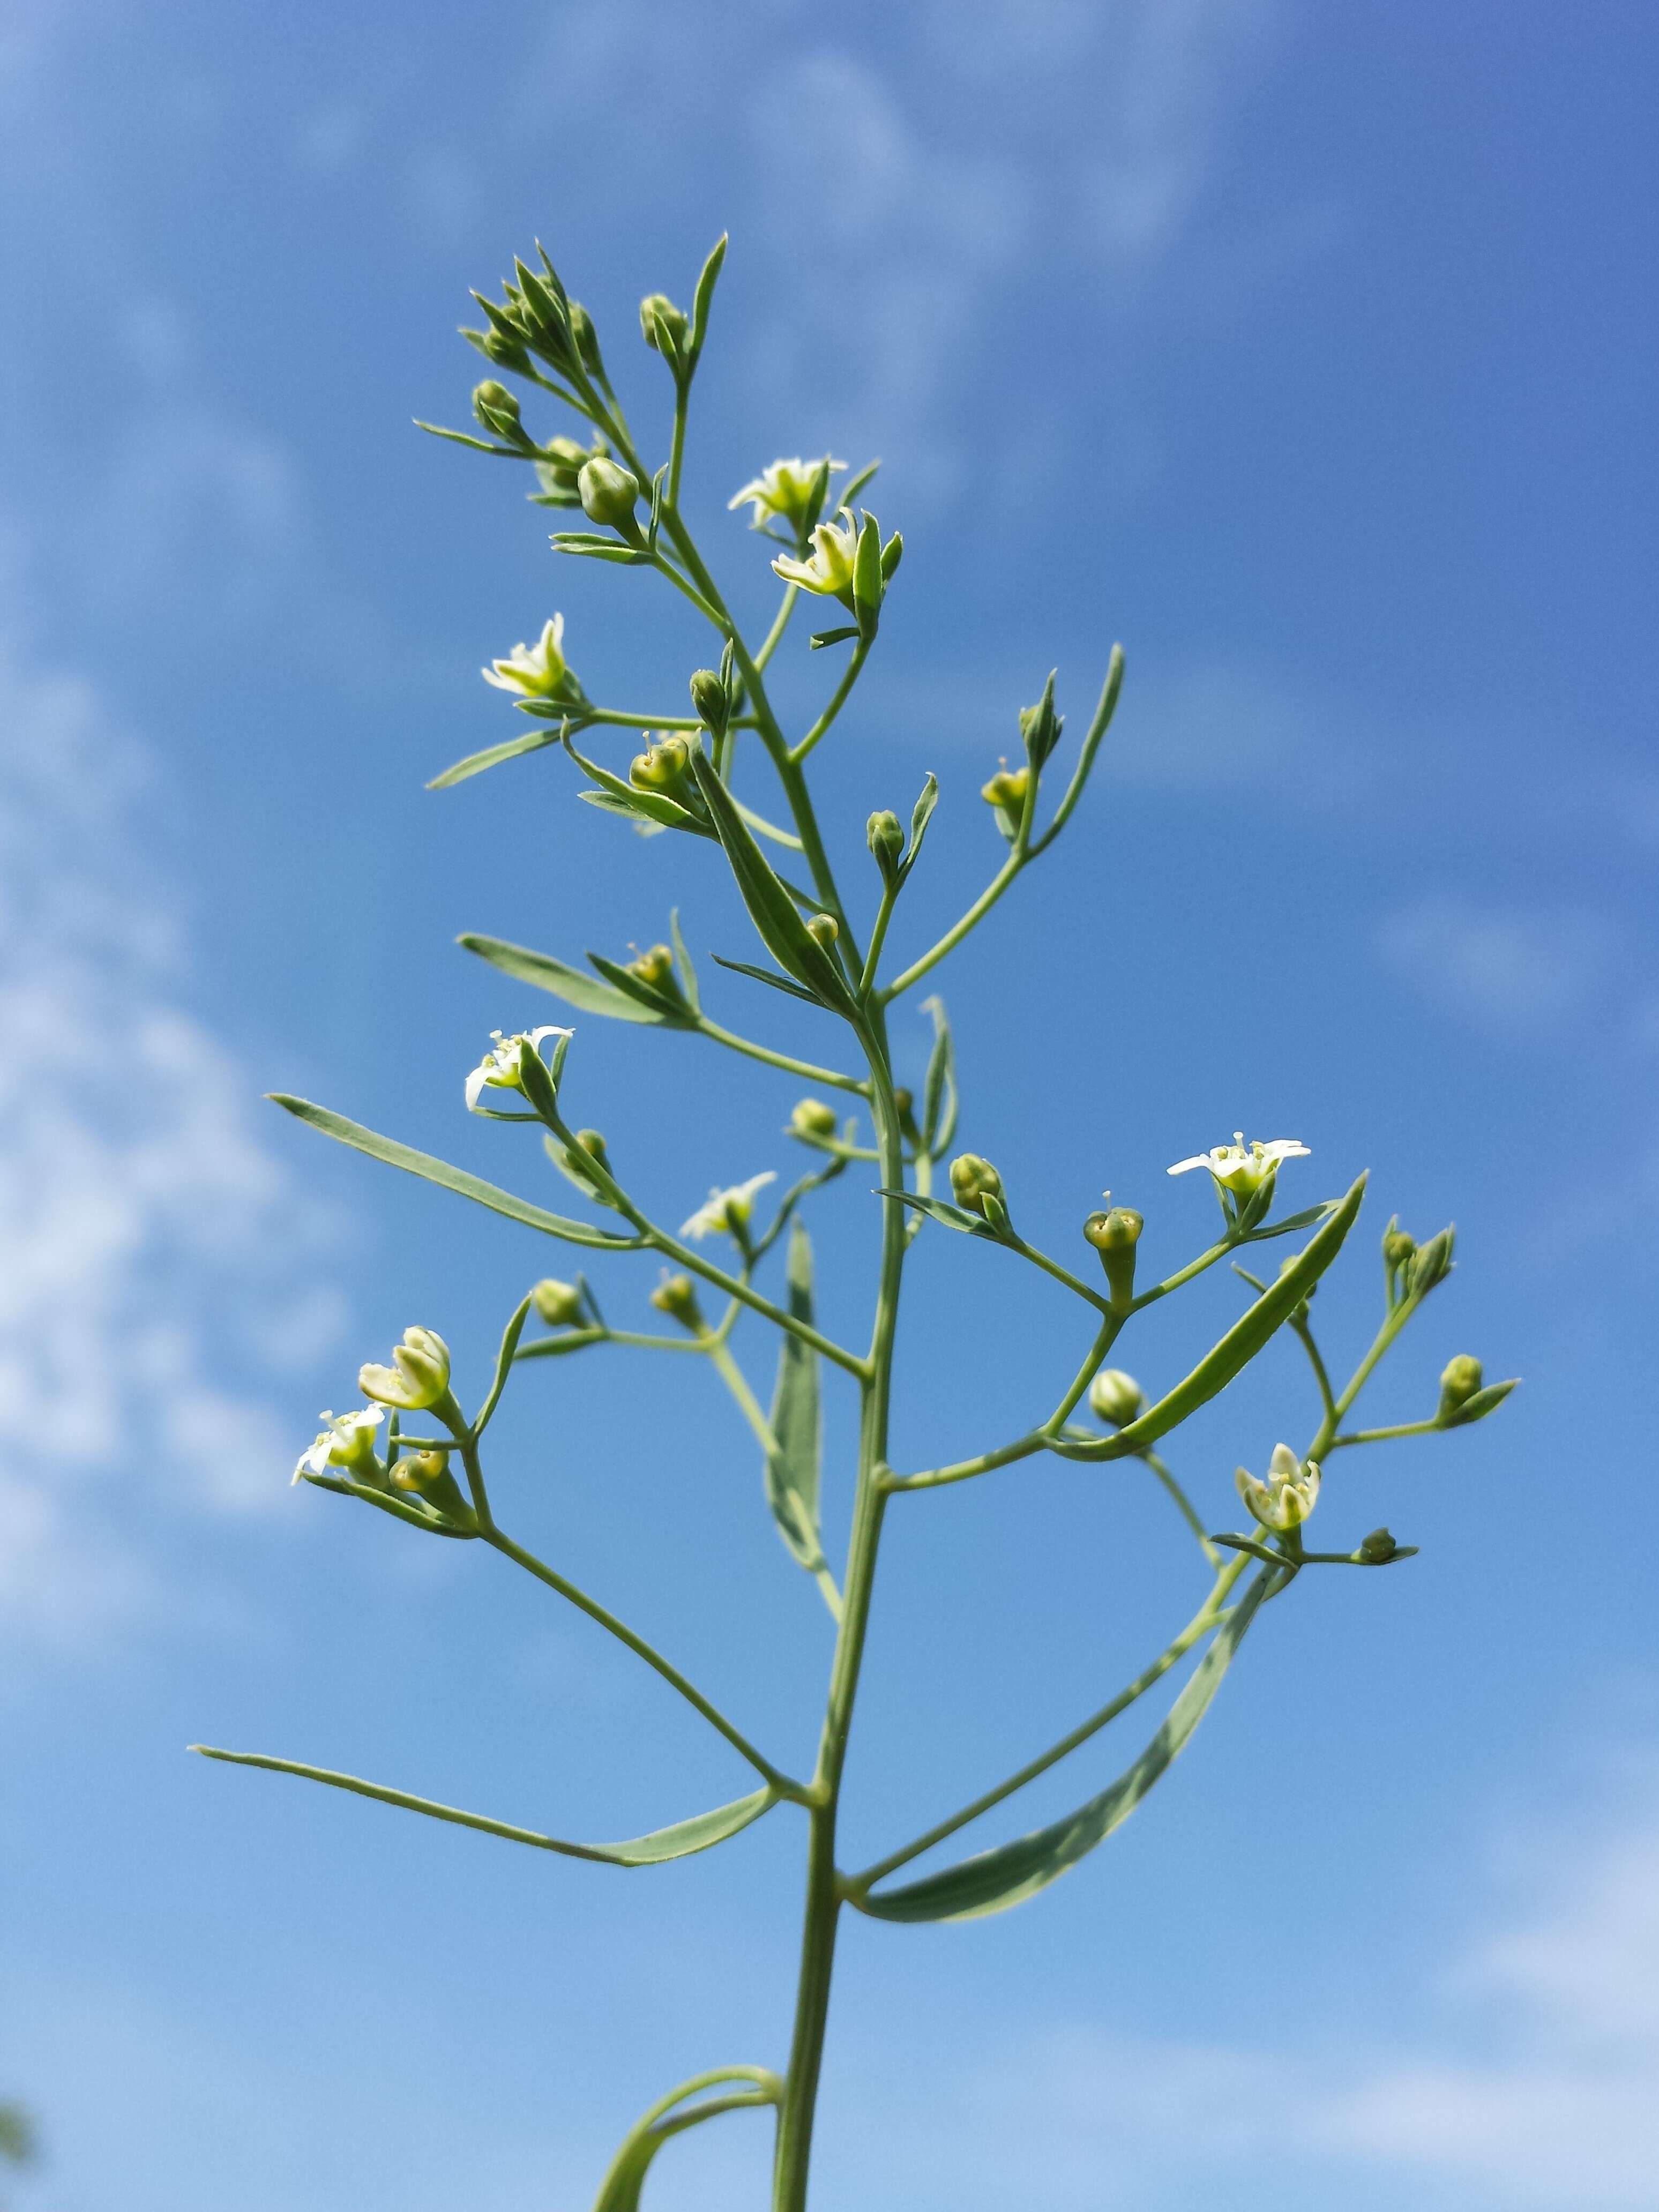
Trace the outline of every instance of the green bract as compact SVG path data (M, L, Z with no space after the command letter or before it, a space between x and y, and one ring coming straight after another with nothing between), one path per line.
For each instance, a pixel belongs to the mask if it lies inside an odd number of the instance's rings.
M509 1024L538 990L574 1010L579 1030L548 1024L499 1029L478 1064L444 1077L454 1109L534 1127L490 1133L514 1182L561 1170L581 1212L568 1216L305 1100L276 1101L310 1127L552 1241L605 1257L601 1283L551 1274L538 1247L514 1270L520 1297L487 1372L422 1327L360 1376L369 1405L325 1419L295 1476L422 1532L490 1549L622 1643L720 1738L757 1785L728 1802L621 1844L578 1844L296 1761L212 1751L565 1856L636 1868L714 1847L783 1807L805 1858L793 2039L780 2066L720 2064L668 2093L629 2133L599 2187L597 2212L636 2212L653 2160L680 2131L738 2109L775 2112L773 2212L804 2212L835 1945L844 1906L891 1923L957 1920L1011 1907L1076 1867L1128 1817L1189 1741L1247 1637L1273 1638L1267 1607L1312 1567L1398 1565L1414 1549L1364 1523L1337 1455L1361 1444L1468 1427L1508 1395L1466 1353L1446 1365L1437 1404L1417 1419L1360 1430L1349 1417L1385 1353L1453 1267L1450 1229L1420 1243L1389 1223L1378 1330L1340 1389L1311 1331L1309 1299L1355 1228L1365 1182L1275 1216L1279 1174L1309 1175L1300 1139L1219 1142L1174 1164L1139 1163L1139 1203L1089 1207L1108 1163L1079 1140L1065 1238L1079 1273L1037 1243L1042 1182L955 1144L964 1103L944 1001L925 999L927 1065L907 995L952 955L1061 832L1079 805L1119 702L1125 663L1115 647L1070 768L1056 674L1006 725L1017 759L982 784L989 824L964 780L945 797L930 774L904 828L879 754L844 879L821 824L807 770L874 653L903 544L858 502L875 470L855 471L826 516L839 459L764 459L729 504L783 550L770 563L786 586L763 638L739 625L680 499L689 410L725 251L718 243L683 311L652 291L640 313L666 430L637 434L615 392L593 324L538 248L467 334L495 372L472 395L483 439L439 434L525 465L532 501L580 507L596 529L555 536L556 552L608 562L637 623L673 596L708 627L708 666L684 666L665 702L590 696L565 660L562 616L489 665L486 680L537 727L496 738L434 780L440 788L533 755L544 792L587 801L589 835L650 836L665 878L660 908L638 920L640 950L546 952L477 933L459 941L487 964ZM1018 1768L858 1873L838 1861L843 1784L886 1515L925 1516L931 1492L1046 1456L1095 1466L1138 1553L1171 1539L1194 1545L1195 1608L1132 1682ZM619 1359L675 1355L724 1387L752 1436L763 1497L787 1558L810 1577L835 1626L823 1717L813 1738L775 1759L643 1635L507 1533L506 1507L520 1474L488 1431L506 1388L546 1385L547 1364L604 1347ZM780 1191L772 1165L718 1184L677 1228L635 1195L628 1158L582 1122L592 1063L631 1035L635 1048L677 1055L692 1037L788 1079L778 1108L810 1170ZM889 1463L898 1315L910 1247L921 1233L982 1316L1040 1297L1057 1364L1030 1381L1045 1418L961 1461L908 1471ZM1071 1757L1190 1658L1191 1668L1127 1765L1065 1816L896 1883L890 1879ZM1279 1338L1306 1352L1312 1412L1300 1449L1251 1430L1224 1459L1206 1451L1184 1485L1155 1450ZM906 890L937 806L988 854L985 888L936 939L908 942ZM672 894L682 856L728 869L755 939L714 953L735 1028L706 1006ZM854 1317L849 1342L823 1319L805 1210L837 1181L878 1246L865 1304L842 1291L827 1311ZM768 681L802 596L837 602L851 620L811 635L809 648L851 647L815 715L787 726ZM1225 1259L1252 1295L1222 1331L1172 1328L1132 1356L1148 1389L1108 1360L1142 1314ZM1149 1282L1206 1187L1220 1204L1216 1240ZM824 1399L855 1398L857 1448L849 1465L824 1459ZM812 1010L811 1058L767 1041L779 993ZM1250 1245L1299 1238L1271 1284L1243 1266ZM1248 1528L1213 1534L1236 1459ZM765 554L730 523L723 551L764 580ZM1316 1501L1336 1549L1308 1551L1303 1537ZM839 1559L823 1534L826 1498L852 1529ZM672 1153L685 1203L709 1182ZM1093 895L1095 856L1079 854L1075 895ZM708 1164L721 1177L757 1166L741 1158ZM1095 1127L1095 1102L1079 1099L1078 1127ZM772 1375L764 1406L750 1373Z

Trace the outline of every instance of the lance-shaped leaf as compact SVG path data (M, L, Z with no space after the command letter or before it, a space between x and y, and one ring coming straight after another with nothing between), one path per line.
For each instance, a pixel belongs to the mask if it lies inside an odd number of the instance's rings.
M821 1002L850 1016L856 1012L855 1003L836 963L807 929L788 893L764 857L708 757L698 750L691 755L692 769L744 902L764 943L785 969L815 993Z
M670 922L672 941L676 956L682 987L685 999L694 1015L701 1014L701 1005L696 969L681 932L678 908L671 909Z
M935 1035L925 1081L922 1129L923 1150L935 1158L949 1146L956 1129L958 1103L952 1036L942 999L936 994L923 1002L922 1009L933 1021Z
M1110 1437L1092 1447L1055 1445L1062 1455L1086 1459L1111 1459L1135 1452L1163 1437L1225 1387L1296 1310L1339 1252L1363 1200L1366 1179L1362 1174L1316 1235L1269 1289L1176 1388Z
M428 782L426 788L434 790L451 787L508 759L518 757L558 743L560 732L546 728L530 731L520 736L483 750L456 763Z
M899 881L902 884L915 864L927 829L938 803L939 788L936 778L930 770L927 775L923 788L913 809L908 847L898 872Z
M651 2107L628 2133L607 2171L592 2212L638 2212L643 2185L656 2153L676 2135L730 2111L780 2104L784 2087L777 2076L757 2067L718 2069L690 2081ZM702 2103L686 2104L690 2098L727 2083L734 2085L723 2094L706 2097Z
M659 1863L702 1851L733 1836L769 1811L779 1799L769 1787L644 1836L610 1844L582 1844L500 1821L337 1771L261 1754L240 1753L196 1744L188 1747L211 1759L296 1776L439 1820L568 1856L626 1867Z
M601 977L625 997L642 1008L654 1012L670 1026L696 1026L678 992L647 983L627 966L590 951L586 956Z
M765 1475L767 1499L785 1544L805 1571L816 1574L826 1565L820 1535L820 1482L822 1428L819 1356L811 1345L786 1332L781 1341L777 1378L769 1420L776 1449L767 1455ZM787 1264L787 1310L810 1327L814 1322L811 1240L798 1216L792 1224Z
M955 1920L983 1916L1005 1910L1032 1896L1078 1863L1127 1818L1188 1742L1208 1708L1273 1577L1261 1574L1224 1621L1155 1735L1134 1763L1107 1789L1057 1822L896 1889L854 1899L865 1911L878 1917L905 1922Z
M820 1003L815 994L786 977L748 963L730 960L718 955L711 955L716 964L761 981L815 1006Z
M547 991L583 1012L639 1024L655 1024L665 1021L667 1016L607 982L569 967L550 956L484 935L469 933L459 937L458 943L510 976Z
M1113 647L1109 669L1093 718L1083 740L1079 757L1068 786L1047 830L1033 839L1029 850L1034 859L1058 836L1082 796L1100 745L1113 719L1122 684L1125 663L1121 646Z
M708 256L698 278L694 295L688 349L690 365L694 366L704 343L716 285L723 264L728 241L726 234L723 234Z
M579 799L601 810L629 820L636 834L643 837L656 836L671 826L692 827L690 817L684 824L673 825L643 817L635 806L617 798L605 790L586 789L578 793Z
M617 1249L640 1249L639 1239L618 1237L540 1208L465 1171L365 1127L337 1113L300 1098L281 1094L269 1094L272 1101L309 1126L382 1162L450 1190L507 1218L570 1243L591 1247Z
M945 1200L907 1191L881 1188L875 1194L896 1200L951 1229L1000 1242L994 1227L983 1217Z

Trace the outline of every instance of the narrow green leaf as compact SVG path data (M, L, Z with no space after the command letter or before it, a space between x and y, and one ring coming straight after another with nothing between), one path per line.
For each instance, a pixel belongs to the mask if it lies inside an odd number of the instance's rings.
M1299 1305L1338 1253L1363 1201L1366 1179L1363 1174L1294 1261L1174 1389L1098 1447L1066 1455L1109 1460L1133 1452L1159 1439L1225 1387Z
M926 831L938 803L939 787L935 775L930 771L927 775L923 788L913 810L908 848L900 870L900 881L903 880L915 864Z
M1335 1207L1336 1201L1325 1201L1278 1221L1252 1230L1240 1241L1244 1243L1267 1240L1307 1227L1328 1218Z
M899 1888L864 1897L860 1908L876 1917L900 1922L950 1921L980 1917L1007 1909L1033 1895L1077 1864L1127 1819L1184 1747L1207 1709L1256 1611L1271 1574L1259 1576L1224 1621L1155 1735L1135 1762L1106 1790L1057 1822Z
M475 1435L482 1434L494 1413L506 1384L532 1306L532 1297L527 1294L509 1319L499 1346L495 1370L490 1389L472 1425Z
M924 1149L933 1158L947 1147L954 1133L957 1109L953 1039L942 998L935 994L923 1002L922 1010L929 1015L934 1028L934 1041L925 1079L922 1133Z
M821 1002L848 1015L856 1014L856 1005L836 962L809 933L791 897L769 866L707 756L699 750L692 753L691 768L746 907L763 942L782 967L817 994Z
M769 1811L778 1799L769 1787L648 1834L616 1843L584 1845L499 1821L336 1771L260 1754L240 1753L201 1745L188 1747L208 1759L296 1776L437 1819L566 1856L624 1867L660 1863L704 1850L733 1836Z
M858 637L860 634L859 627L855 624L839 627L811 635L809 641L810 649L816 650Z
M382 1162L450 1190L503 1216L568 1242L594 1248L639 1249L637 1239L620 1237L542 1209L447 1163L372 1131L333 1111L289 1095L269 1094L273 1103L318 1130Z
M688 819L685 823L672 825L642 817L633 805L617 799L605 790L585 789L576 794L581 800L604 811L627 820L636 834L642 837L652 837L660 835L670 826L689 828L696 827Z
M623 565L646 565L650 556L616 540L584 533L561 533L551 534L550 543L556 551L580 557L592 557Z
M689 343L691 362L694 366L705 341L714 293L729 241L724 233L708 254L699 276L694 295Z
M521 459L526 458L520 449L496 443L482 441L473 436L413 417L414 426L441 439L458 443L470 448L498 457Z
M1084 738L1076 765L1065 793L1047 830L1031 842L1030 852L1035 858L1059 835L1081 797L1087 782L1097 753L1113 720L1121 688L1126 660L1121 646L1113 647L1109 669L1091 723Z
M602 978L630 1000L644 1009L654 1011L667 1025L679 1027L690 1026L684 1006L667 993L644 983L623 965L590 951L586 956Z
M677 959L684 994L694 1014L701 1014L701 1005L696 973L681 931L678 908L671 910L671 937Z
M718 955L711 955L716 964L761 981L817 1007L820 1003L814 994L787 978L751 964L730 960Z
M430 790L449 788L507 760L520 757L559 742L559 731L550 729L538 729L481 750L458 762L428 781L425 787Z
M814 1574L825 1565L819 1528L822 1424L819 1356L811 1346L787 1333L781 1340L777 1378L769 1421L777 1449L767 1456L765 1480L767 1499L785 1544L803 1567ZM791 1315L811 1326L814 1322L811 1241L798 1216L792 1224L787 1264L787 1307Z
M544 989L583 1012L637 1024L657 1024L666 1018L610 985L546 955L484 935L469 933L457 939L460 945L517 980Z
M981 1217L949 1202L911 1192L881 1188L875 1194L894 1199L951 1229L1000 1242L992 1225Z

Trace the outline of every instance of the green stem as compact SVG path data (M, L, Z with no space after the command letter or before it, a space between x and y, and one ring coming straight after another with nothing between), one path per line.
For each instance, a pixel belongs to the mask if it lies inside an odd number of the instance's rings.
M799 1980L785 2099L780 2115L773 2196L774 2212L805 2212L814 2116L826 2027L842 1893L835 1858L840 1790L867 1630L886 1493L884 1480L893 1349L906 1243L903 1206L890 1198L883 1201L883 1237L878 1294L861 1407L858 1474L841 1627L837 1638L814 1786L818 1801L811 1812ZM902 1140L884 1032L878 1023L865 1038L872 1079L872 1112L888 1188L902 1187Z
M758 1061L799 1077L807 1081L865 1096L867 1087L864 1081L775 1051L730 1031L701 1015L696 1024L701 1035Z
M884 881L880 902L858 987L858 994L861 1001L868 999L872 990L880 957L901 884L896 878Z
M1148 1449L1139 1455L1160 1482L1176 1505L1212 1567L1219 1567L1220 1562L1216 1548L1212 1543L1205 1523L1192 1504L1182 1487L1167 1467L1154 1452Z
M723 1340L714 1332L707 1332L696 1346L708 1354L760 1443L769 1462L779 1455L778 1443L769 1420L754 1396L746 1379ZM832 1618L839 1623L842 1616L842 1595L821 1552L816 1563L809 1567Z
M1438 1432L1443 1425L1437 1419L1334 1435L1325 1447L1326 1451L1381 1441L1392 1440Z
M1298 1313L1291 1316L1290 1325L1302 1343L1313 1369L1325 1417L1328 1419L1336 1415L1336 1404L1328 1370L1308 1322Z
M698 1712L782 1796L805 1802L808 1794L804 1786L780 1771L676 1667L641 1637L577 1586L490 1524L479 1529L483 1540L584 1613L640 1657Z
M833 724L861 673L874 639L861 636L830 699L805 735L789 752L790 763L797 767L805 760Z
M958 921L927 951L878 994L884 1006L896 998L948 956L996 903L1022 871L1028 856L1017 842L997 876Z
M756 667L763 670L766 667L784 635L795 605L799 596L799 586L789 583L786 587L778 611L764 641L753 658Z

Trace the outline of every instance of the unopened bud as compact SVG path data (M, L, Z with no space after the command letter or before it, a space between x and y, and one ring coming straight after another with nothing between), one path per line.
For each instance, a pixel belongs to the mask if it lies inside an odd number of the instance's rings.
M1420 1298L1443 1281L1452 1272L1455 1230L1449 1226L1419 1247L1411 1260L1407 1275L1407 1290L1411 1296Z
M730 714L730 702L726 687L720 675L711 669L698 669L690 678L690 691L695 710L713 735L718 738L725 733Z
M1134 1419L1144 1405L1144 1395L1133 1378L1124 1371L1108 1368L1097 1374L1088 1392L1091 1408L1100 1419L1115 1427L1123 1427Z
M1440 1398L1437 1418L1443 1422L1458 1412L1484 1388L1484 1378L1481 1363L1471 1355L1458 1355L1449 1361L1442 1374Z
M670 791L684 779L690 763L690 749L684 738L672 734L653 743L646 752L635 757L629 766L629 780L636 787L652 791Z
M1029 769L1023 766L1012 771L1004 765L981 788L981 796L988 804L1001 808L1010 814L1018 815L1023 807L1030 781Z
M646 984L656 987L672 983L673 977L674 956L669 945L659 943L626 963L627 971Z
M476 386L472 395L474 414L483 428L515 444L528 442L521 423L520 404L515 394L498 381L490 379Z
M790 1121L790 1131L797 1136L812 1138L833 1138L837 1131L838 1119L835 1109L823 1102L809 1097L799 1101L793 1109Z
M589 313L580 302L572 300L568 302L568 314L571 331L581 364L592 374L603 377L604 368L596 327Z
M582 509L592 521L624 532L634 524L634 510L640 495L639 483L630 473L608 457L596 456L586 462L580 473L578 486Z
M1361 1541L1358 1548L1359 1558L1368 1564L1382 1564L1393 1559L1399 1547L1389 1529L1384 1526L1369 1533Z
M535 1310L543 1322L550 1327L569 1326L577 1323L582 1318L582 1297L578 1286L550 1278L541 1279L533 1285L531 1295Z
M951 1162L949 1172L952 1191L958 1203L966 1210L986 1215L985 1200L1003 1200L1005 1189L999 1172L986 1158L966 1152Z
M884 810L872 813L867 823L866 842L885 880L891 880L904 848L904 831L896 814L890 811Z
M666 1274L650 1295L650 1302L653 1307L669 1316L694 1333L701 1332L705 1326L693 1282L687 1274Z
M593 1128L586 1128L576 1131L574 1139L575 1146L602 1169L608 1170L609 1164L607 1146L603 1133Z
M393 1349L391 1367L369 1364L360 1369L359 1387L365 1397L408 1411L425 1410L436 1405L447 1393L450 1377L450 1356L446 1344L434 1332L418 1327L406 1328L402 1342Z
M676 368L683 360L690 325L689 317L664 295L659 293L647 295L641 301L640 316L642 334L647 345L660 353Z
M1391 1270L1399 1268L1413 1256L1418 1249L1415 1240L1406 1231L1392 1227L1385 1234L1382 1240L1382 1250L1385 1264Z
M839 926L833 916L825 913L819 913L808 917L805 923L806 929L818 945L826 951L830 951L836 942L839 933Z

